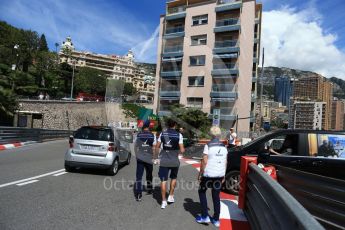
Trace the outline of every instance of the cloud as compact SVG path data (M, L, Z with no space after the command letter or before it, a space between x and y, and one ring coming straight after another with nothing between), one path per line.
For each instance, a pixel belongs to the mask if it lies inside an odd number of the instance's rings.
M82 50L105 54L113 54L124 55L130 48L137 47L135 50L139 52L138 56L141 61L152 61L153 58L148 49L154 46L155 34L151 34L150 30L144 21L137 19L133 13L129 12L119 3L115 3L110 1L74 0L75 1L61 0L57 1L53 0L33 0L29 1L23 0L4 0L0 7L1 14L0 19L6 21L20 28L31 29L45 34L49 45L51 49L55 50L54 44L57 42L61 44L67 36L71 36L74 44L77 50ZM143 46L139 48L138 44ZM154 53L157 53L155 48Z
M337 35L325 32L321 25L323 19L314 6L312 1L305 10L298 11L289 7L284 7L278 10L263 12L262 31L262 45L265 49L265 66L272 66L293 68L303 70L314 71L328 77L334 76L345 80L345 53L340 49L336 47Z
M152 63L156 63L157 47L159 36L159 29L160 29L159 25L158 25L155 30L150 37L146 40L145 40L134 47L132 49L133 51L136 55L136 59L139 61L144 61Z

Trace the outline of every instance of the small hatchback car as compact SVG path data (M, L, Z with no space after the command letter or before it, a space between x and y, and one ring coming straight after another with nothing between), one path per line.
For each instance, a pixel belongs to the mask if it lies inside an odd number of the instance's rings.
M120 151L120 140L115 140L114 130L109 127L99 126L84 126L77 130L73 136L71 136L69 142L70 146L65 155L65 171L72 171L78 168L97 168L106 169L109 175L113 175L117 174L120 164L130 164L131 154L129 151Z

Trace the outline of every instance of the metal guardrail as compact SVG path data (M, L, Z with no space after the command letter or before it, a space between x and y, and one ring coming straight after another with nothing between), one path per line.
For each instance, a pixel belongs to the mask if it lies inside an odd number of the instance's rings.
M249 173L247 179L247 187L245 208L244 211L252 229L263 229L267 230L271 229L273 230L277 229L286 230L307 229L313 230L324 229L302 205L280 185L255 164L251 163L249 166Z
M345 229L345 181L308 173L297 170L276 165L277 172L279 183L297 200L327 229Z
M68 137L73 134L73 131L65 130L57 130L35 129L23 128L5 127L0 127L0 144L7 144L19 142L35 141L40 142L46 140L52 139L63 138Z

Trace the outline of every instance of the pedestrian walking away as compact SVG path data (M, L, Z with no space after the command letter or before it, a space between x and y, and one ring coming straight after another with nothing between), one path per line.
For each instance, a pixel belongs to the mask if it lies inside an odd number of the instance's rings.
M227 157L228 152L226 147L220 140L221 131L219 127L214 126L210 128L210 133L213 139L204 147L203 156L201 162L200 171L198 177L199 183L200 183L198 192L200 200L201 208L201 215L197 215L196 222L201 223L207 223L212 222L216 227L220 226L219 218L220 212L220 193L226 171ZM212 197L214 209L213 217L210 217L208 213L207 201L206 192L208 188L212 188Z
M161 148L159 159L160 165L158 174L161 181L161 191L162 201L161 208L165 209L168 203L175 203L174 194L174 190L176 185L176 181L178 173L180 162L178 157L179 153L184 153L183 137L180 133L175 130L176 126L176 122L172 120L168 120L167 125L168 125L168 129L162 132L159 137L157 141L156 150L156 156ZM168 199L166 199L166 186L169 176L171 180L170 183L170 189Z
M237 134L235 133L233 128L230 128L229 132L227 136L228 143L228 147L231 148L236 146L236 142Z
M143 128L142 132L138 133L135 143L135 152L137 160L136 175L136 181L134 191L135 189L135 197L137 201L141 201L143 188L142 183L142 178L145 169L146 172L146 182L147 186L146 186L148 194L152 194L153 189L152 185L153 157L154 150L156 143L156 138L154 134L149 130L150 121L144 121Z

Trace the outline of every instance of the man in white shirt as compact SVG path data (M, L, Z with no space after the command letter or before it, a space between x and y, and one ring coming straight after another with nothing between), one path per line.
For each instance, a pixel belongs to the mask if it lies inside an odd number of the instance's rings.
M221 224L219 223L220 207L220 191L223 183L226 170L227 160L227 156L228 152L225 146L219 139L221 132L219 127L214 126L210 128L210 133L213 139L205 146L203 154L203 158L201 162L200 172L198 178L200 182L200 186L198 191L201 205L202 209L202 214L196 217L196 222L201 223L207 223L212 222L217 228ZM208 214L207 202L206 193L207 188L212 188L212 196L214 209L214 213L213 218L210 218Z
M227 137L228 143L228 147L231 148L236 146L236 142L237 134L235 133L233 128L230 128L230 131Z

